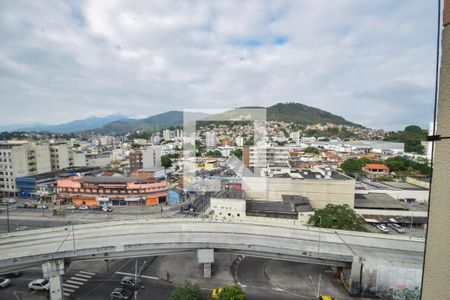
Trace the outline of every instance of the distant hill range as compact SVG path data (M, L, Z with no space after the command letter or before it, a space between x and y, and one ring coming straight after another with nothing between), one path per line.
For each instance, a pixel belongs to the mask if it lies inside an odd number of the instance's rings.
M93 117L86 119L73 121L69 123L58 125L41 125L30 127L18 128L14 131L45 131L59 133L65 133L94 130L99 133L106 134L125 134L129 132L152 130L161 130L173 127L179 127L183 126L183 111L170 111L141 119L131 119L121 115L113 115L101 118ZM363 126L348 121L342 117L338 116L326 111L298 103L279 103L267 108L267 119L270 121L280 121L291 122L303 125L322 123L322 124L329 123L361 127ZM205 113L197 113L189 112L189 118L202 119L214 119L214 117ZM230 113L226 111L224 114ZM13 128L13 125L8 126Z
M85 131L103 127L105 125L115 121L120 120L127 119L127 117L123 115L117 114L101 117L90 117L85 119L75 120L67 123L56 125L34 124L23 127L24 125L15 128L14 131L37 132L67 133ZM11 129L9 130L8 129L5 131L12 131Z

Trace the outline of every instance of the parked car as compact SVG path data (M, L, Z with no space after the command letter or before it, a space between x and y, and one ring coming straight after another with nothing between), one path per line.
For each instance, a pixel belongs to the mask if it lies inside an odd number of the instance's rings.
M122 278L121 283L122 287L126 286L133 287L133 289L136 285L138 286L140 285L140 281L138 278L137 282L135 282L135 278L132 276L126 276Z
M31 290L49 290L49 280L44 278L40 278L32 281L28 284L28 288Z
M102 207L95 205L91 206L88 208L92 210L98 210L96 211L101 210L102 210Z
M396 232L400 233L404 233L406 232L404 228L400 225L395 223L391 223L388 225L396 231Z
M113 292L111 293L110 298L111 300L115 299L119 300L127 300L131 298L132 292L127 290L123 288L115 288Z
M102 209L102 211L107 212L111 212L114 210L110 207L108 207L104 206Z
M11 283L11 280L5 277L0 277L0 288L4 288L8 287Z
M384 233L388 233L389 231L387 227L383 224L379 224L375 226L378 227L376 228Z
M40 204L36 206L38 207L36 208L41 209L46 209L49 207L45 204Z
M223 288L214 288L211 295L211 299L218 299L220 293L222 292Z
M84 205L82 206L81 206L77 209L82 210L88 210L89 209L88 206Z
M2 277L10 278L14 278L18 277L22 275L22 271L15 271L17 272L12 272L0 275Z
M37 207L37 205L35 204L31 204L27 205L27 208L32 209L38 208Z
M16 200L11 198L7 199L6 198L2 200L2 204L5 205L9 205L17 203L17 201Z
M74 210L78 208L74 205L69 205L65 207L65 209L72 210Z
M28 206L28 204L24 203L25 204L21 204L17 205L17 208L27 208Z

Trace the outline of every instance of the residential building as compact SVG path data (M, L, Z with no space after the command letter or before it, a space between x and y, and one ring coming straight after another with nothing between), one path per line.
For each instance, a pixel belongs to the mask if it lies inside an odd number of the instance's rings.
M295 144L299 144L300 142L301 137L301 133L298 131L294 132L292 132L290 133L290 137L293 141Z
M140 150L134 150L136 151L131 151L129 155L130 167L131 171L135 171L143 168L143 164L142 153Z
M119 176L74 176L67 178L57 180L57 193L60 200L70 201L76 205L85 205L89 206L96 205L114 205L120 206L143 205L152 205L167 202L167 184L165 180L158 180L146 178L142 178Z
M366 164L363 168L363 170L367 177L372 180L376 180L378 178L382 176L389 176L389 169L386 165L382 164Z
M61 142L51 141L50 144L50 153L51 169L54 170L62 169L67 168L71 166L70 161L69 147L67 143L65 142Z
M8 195L15 195L18 191L16 184L16 178L19 177L37 174L39 172L47 172L51 170L48 144L39 142L17 141L0 143L0 191Z
M244 145L244 138L241 136L239 136L235 138L235 143L237 147L243 147Z
M149 168L161 167L161 147L159 146L151 146L142 151L142 168L146 169Z
M206 147L208 148L212 148L216 147L217 143L216 135L215 132L206 132Z
M274 165L288 165L289 157L289 148L287 147L256 146L245 146L243 149L243 161L244 165L250 168L263 168Z

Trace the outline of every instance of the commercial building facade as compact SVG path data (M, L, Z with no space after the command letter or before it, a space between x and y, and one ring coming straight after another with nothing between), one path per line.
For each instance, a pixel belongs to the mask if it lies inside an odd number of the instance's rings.
M167 184L165 180L158 180L146 178L141 178L120 176L116 177L110 176L75 176L73 177L57 180L57 187L58 199L69 201L76 205L85 205L89 206L96 205L115 205L119 206L140 205L155 205L167 201Z

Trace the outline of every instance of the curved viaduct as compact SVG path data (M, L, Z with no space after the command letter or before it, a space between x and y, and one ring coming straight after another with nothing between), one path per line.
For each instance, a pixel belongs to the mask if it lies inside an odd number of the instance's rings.
M422 263L424 244L423 239L409 239L405 237L384 236L380 234L372 234L327 230L298 226L264 225L266 224L220 222L208 220L182 219L151 219L153 220L116 221L36 230L0 235L0 274L36 265L43 264L44 271L51 280L51 299L61 299L56 295L63 295L59 277L64 271L64 263L77 260L106 259L151 255L166 255L201 249L214 249L208 251L224 251L241 253L256 256L337 266L350 267L362 258L369 258L416 263ZM59 284L55 281L58 276Z

